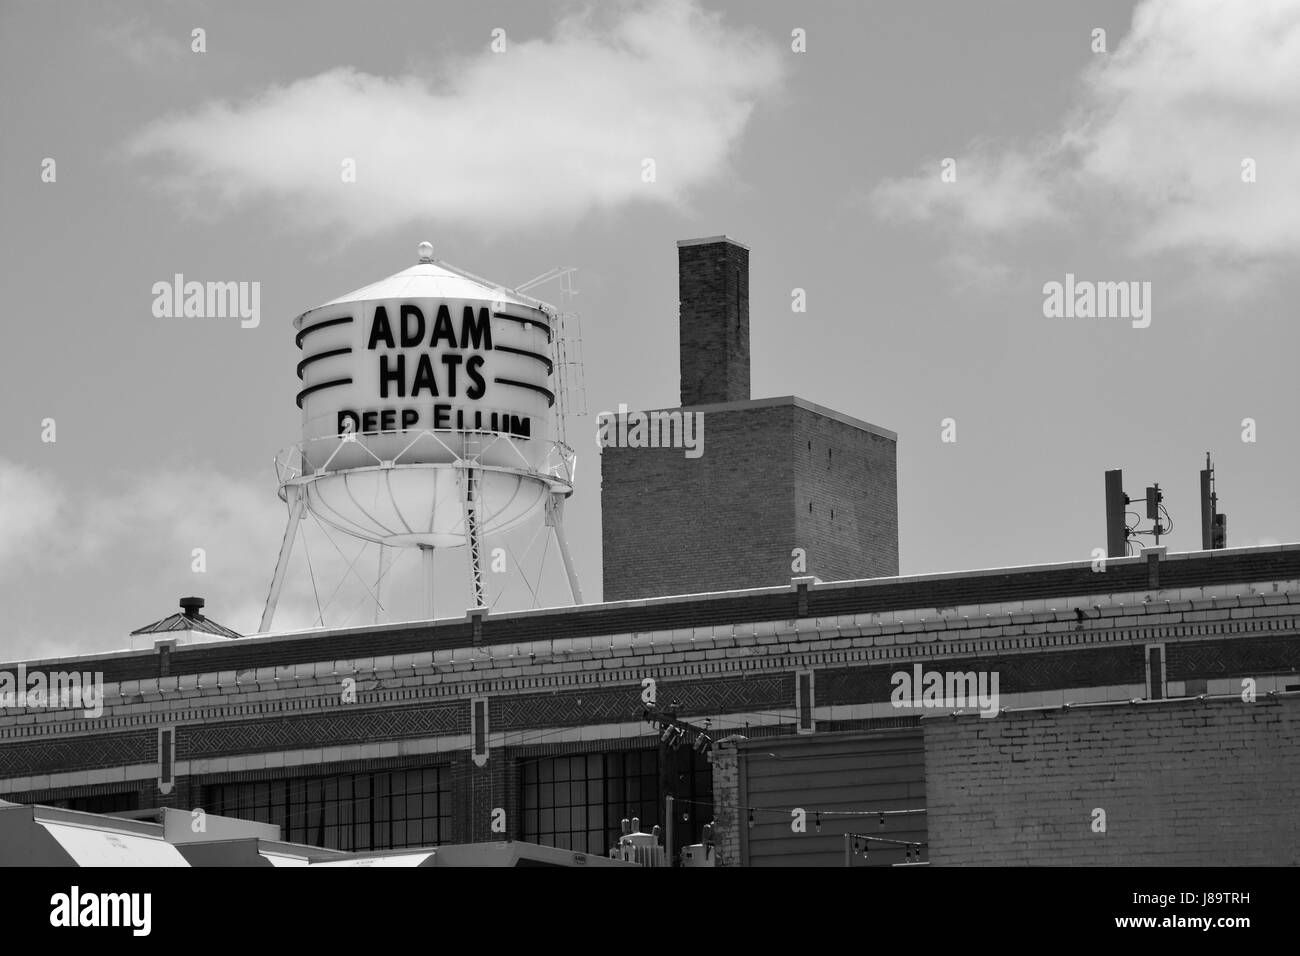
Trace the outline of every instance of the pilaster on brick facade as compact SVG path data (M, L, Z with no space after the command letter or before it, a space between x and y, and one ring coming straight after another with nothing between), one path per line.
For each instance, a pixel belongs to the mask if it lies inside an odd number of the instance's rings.
M471 797L471 819L469 825L469 842L488 842L505 840L512 835L513 800L507 790L506 769L503 759L488 760L486 766L480 767L471 762L466 770ZM498 811L504 815L505 831L493 831L494 820L499 816Z
M713 792L714 796L713 839L716 849L718 866L741 866L741 848L739 827L746 825L739 803L740 772L739 763L739 752L736 739L724 739L717 742L713 750Z

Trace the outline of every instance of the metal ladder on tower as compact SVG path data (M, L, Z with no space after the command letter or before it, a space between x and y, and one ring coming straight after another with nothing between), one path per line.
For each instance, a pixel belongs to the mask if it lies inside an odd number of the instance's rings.
M485 607L486 603L482 567L478 504L480 499L481 469L481 436L477 431L465 435L462 461L463 473L463 497L465 530L469 554L469 560L475 607Z

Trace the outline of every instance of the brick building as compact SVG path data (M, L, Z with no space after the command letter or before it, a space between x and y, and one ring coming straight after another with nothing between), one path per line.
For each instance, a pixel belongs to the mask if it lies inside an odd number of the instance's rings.
M788 582L793 572L834 580L882 577L898 574L896 434L795 397L751 400L748 293L749 248L725 236L679 241L681 408L701 420L705 445L699 457L689 457L676 447L604 447L601 462L603 592L606 601L737 589Z
M1294 811L1300 776L1295 758L1300 710L1300 545L1249 549L1122 559L1095 575L1083 564L917 579L932 588L925 608L856 616L837 631L818 616L820 647L839 665L816 663L810 669L814 708L800 711L790 734L721 741L714 751L716 828L722 862L743 865L845 865L844 833L924 845L924 859L940 865L1295 865L1300 862L1300 824ZM907 710L892 707L890 678L920 663L947 672L994 672L1000 676L1000 705L996 717L982 717L975 708ZM851 866L905 863L907 847L881 842L850 858ZM970 586L975 592L948 606L945 589ZM793 808L807 810L806 833L791 830ZM1024 595L1022 600L992 600L1005 586ZM855 810L853 816L825 813L815 827L816 811Z
M925 721L931 860L939 865L1296 865L1300 855L1300 677L1291 674L1263 682L1273 687L1249 702L1242 698L1241 678L1208 680L1221 697L1026 710L992 722L929 720Z
M109 813L168 807L277 824L286 840L344 850L383 850L510 839L602 855L616 842L624 816L665 825L666 797L674 797L673 848L696 842L711 821L721 865L843 865L852 840L871 848L849 864L1081 862L1300 863L1294 815L1300 654L1300 544L1112 559L1098 572L1091 561L898 578L896 560L893 435L796 399L749 400L747 333L722 340L709 362L726 366L725 375L684 375L683 406L705 411L714 458L656 457L674 449L605 449L606 590L634 592L599 605L283 635L231 637L187 598L186 612L137 631L130 651L0 665L0 696L6 675L79 671L103 676L102 713L5 703L0 712L0 799ZM724 240L683 246L683 317L696 307L692 283L718 281L728 330L747 304L744 248ZM955 704L897 695L900 673L987 677L997 701ZM649 697L703 733L696 746L671 746L644 712ZM647 521L679 543L673 554L608 548ZM747 511L756 468L779 506ZM662 493L697 517L678 526L656 503ZM791 573L792 549L807 548L807 574ZM1108 816L1105 833L1091 830L1097 808ZM768 444L760 453L745 449L746 434Z
M1294 694L1300 681L1300 545L1114 560L1099 574L1088 563L826 584L801 581L781 587L404 625L262 637L24 664L27 669L99 671L106 695L99 719L65 711L6 711L0 719L0 795L9 800L106 811L171 806L275 822L290 840L353 850L492 840L495 808L512 838L596 853L612 843L623 815L661 824L666 793L678 797L677 843L696 841L703 823L715 818L722 863L842 863L842 832L859 821L828 815L802 835L791 832L789 810L930 810L868 823L867 834L927 843L928 859L972 862L981 851L959 835L989 829L989 806L1003 807L996 824L1022 835L1008 861L1065 850L1052 829L1081 811L1063 803L1086 779L1107 780L1113 762L1160 784L1150 793L1194 792L1198 810L1236 821L1294 787ZM892 706L891 675L917 664L1000 674L1000 718L941 719ZM1219 864L1294 857L1294 827L1274 812L1200 857ZM711 755L667 748L641 717L644 680L719 741ZM1157 858L1176 838L1177 816L1143 802L1131 778L1110 793L1112 835L1125 819ZM1236 740L1257 770L1272 764L1280 776L1243 804L1242 789L1203 772ZM1036 751L1043 767L1072 745L1070 735L1094 741L1083 764L1047 797L1016 749ZM1243 677L1257 682L1257 703L1177 702L1131 706L1127 701L1239 693ZM1124 749L1144 719L1159 742ZM871 853L872 866L904 861L898 845ZM1142 859L1140 845L1126 839L1108 845L1127 860ZM972 747L983 753L990 773L971 775ZM1065 702L1125 706L1055 713ZM1019 802L1002 802L1021 782ZM1029 718L1018 708L1050 708Z

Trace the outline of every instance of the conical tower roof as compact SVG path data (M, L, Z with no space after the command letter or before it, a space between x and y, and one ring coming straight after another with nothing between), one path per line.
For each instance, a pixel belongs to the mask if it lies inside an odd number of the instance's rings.
M458 269L444 262L433 259L431 245L423 242L420 247L420 261L409 268L345 294L307 311L299 319L317 310L345 304L380 300L426 298L480 300L529 309L540 309L541 302Z

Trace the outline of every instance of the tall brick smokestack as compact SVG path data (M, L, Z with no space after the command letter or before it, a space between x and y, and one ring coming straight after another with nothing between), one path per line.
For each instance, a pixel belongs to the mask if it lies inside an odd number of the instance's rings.
M748 281L748 247L725 236L678 241L681 403L683 407L750 400L750 367Z

